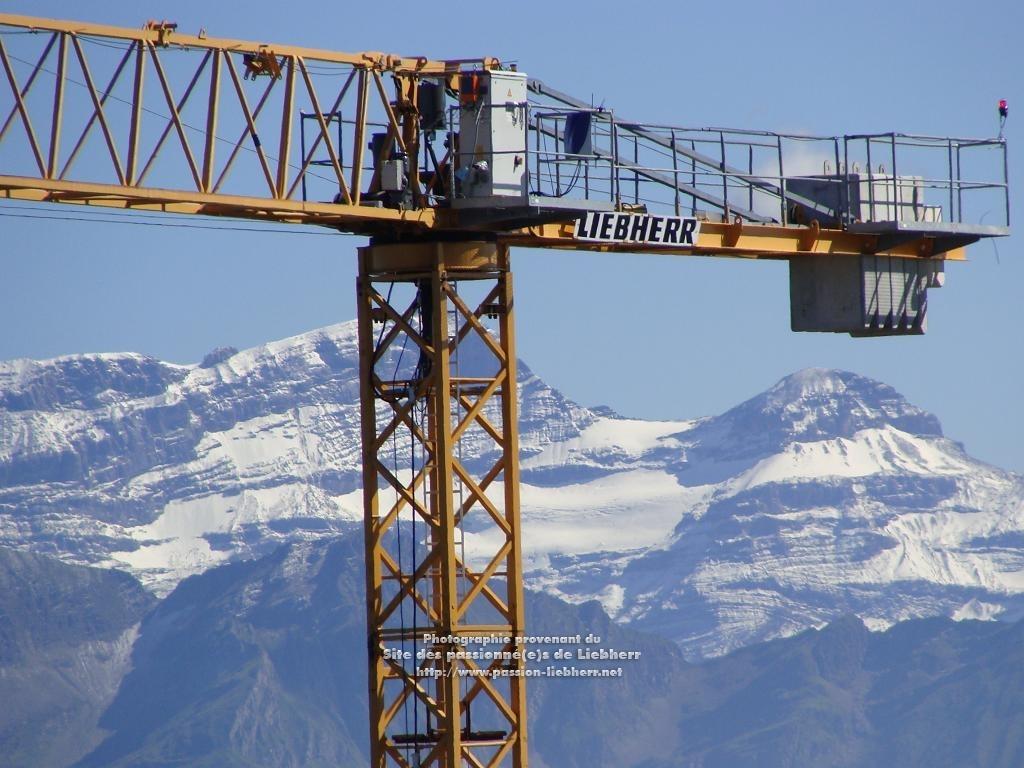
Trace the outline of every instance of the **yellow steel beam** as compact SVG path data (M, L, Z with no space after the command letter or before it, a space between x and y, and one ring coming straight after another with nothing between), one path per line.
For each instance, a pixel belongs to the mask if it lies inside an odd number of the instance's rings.
M402 230L426 232L435 225L436 213L434 209L405 210L327 203L321 203L175 190L132 187L118 185L55 180L0 175L0 198L45 202L71 203L112 208L156 211L323 225L355 233L372 233L386 226L392 231Z
M574 239L575 222L554 223L531 227L499 235L499 242L520 247L564 249L579 251L626 253L640 253L774 259L787 259L797 256L845 256L873 254L910 258L928 258L936 255L948 260L966 260L966 247L953 248L940 254L934 254L934 237L923 237L879 250L879 237L875 235L794 225L789 226L751 223L724 223L703 221L700 225L700 232L696 245L692 247L648 245L633 242L613 243L586 242Z
M465 64L493 68L499 65L498 59L490 57L448 60L433 60L420 56L407 56L378 52L365 52L349 53L282 44L273 44L226 38L191 35L154 27L135 29L70 20L59 20L0 12L0 25L42 31L67 33L82 36L96 36L134 41L165 47L169 45L180 47L247 52L268 51L278 56L296 56L309 60L350 65L363 68L426 75L451 74Z
M405 233L413 236L454 229L449 211L430 208L404 210L345 204L323 203L222 194L0 175L0 199L79 204L102 207L321 225L357 234ZM874 254L908 258L929 258L935 256L951 261L966 261L966 246L953 249L934 255L932 238L926 236L879 250L877 235L795 226L744 223L738 233L736 225L702 221L699 238L693 248L633 243L597 243L573 239L574 222L541 225L497 235L499 243L508 246L602 252L774 259L787 259L797 256L844 256Z

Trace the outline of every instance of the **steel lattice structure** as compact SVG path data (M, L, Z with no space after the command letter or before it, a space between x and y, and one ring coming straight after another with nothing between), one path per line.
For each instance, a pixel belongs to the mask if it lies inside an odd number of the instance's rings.
M507 249L490 243L368 247L360 250L359 305L362 398L364 489L366 504L367 602L370 637L369 667L373 765L409 766L403 747L422 750L421 766L446 765L498 766L511 757L514 765L525 764L526 744L524 648L514 640L524 636L518 489L516 373L511 278ZM475 572L458 549L461 522L470 515L489 529L475 533L495 544ZM396 531L404 514L421 522L424 533L420 559L409 565L395 549ZM482 636L511 638L485 670L471 657L450 657L471 647L455 639ZM489 466L476 473L459 459L459 443L472 429L491 443ZM493 372L487 375L462 376L453 361L470 340L482 348ZM412 466L409 479L396 477L389 453L398 432L403 446L412 441L423 461ZM418 733L396 734L396 717L409 699L415 699L427 725ZM390 351L401 344L418 363L396 380L379 369ZM382 284L415 285L416 293L408 306L393 306ZM486 292L474 308L467 305L455 288L457 280L481 284ZM410 640L424 658L388 658L386 649ZM477 720L501 726L473 730L471 710L477 707ZM496 333L486 329L482 321L489 315L498 319ZM417 536L415 524L405 535Z

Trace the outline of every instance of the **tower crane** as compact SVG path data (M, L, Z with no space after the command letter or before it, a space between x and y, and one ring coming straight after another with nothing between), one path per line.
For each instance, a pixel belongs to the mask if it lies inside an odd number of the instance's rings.
M358 250L357 281L371 764L375 767L527 766L526 684L529 673L520 534L514 295L509 253L512 247L787 260L793 330L875 336L920 334L926 330L928 289L942 285L944 261L963 259L969 243L1009 234L1006 141L888 133L828 137L642 124L574 98L491 57L445 60L371 52L349 53L185 34L171 21L150 21L141 30L0 13L0 197L14 200L315 225L369 238ZM1001 223L983 223L978 213L994 206L1005 214ZM491 655L464 653L487 644Z

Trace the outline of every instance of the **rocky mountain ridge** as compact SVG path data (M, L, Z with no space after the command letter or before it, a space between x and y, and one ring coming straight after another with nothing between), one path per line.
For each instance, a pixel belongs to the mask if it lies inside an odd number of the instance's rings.
M615 679L531 678L528 685L531 764L542 768L736 768L781 768L966 765L1013 768L1023 761L1024 623L924 619L901 623L884 632L870 632L856 616L842 616L823 628L754 645L697 665L686 663L673 642L613 623L595 601L573 606L541 593L527 593L527 623L534 635L600 635L602 647L639 652ZM101 656L76 656L77 679L103 677L103 698L71 697L60 659L45 677L25 655L0 661L5 706L0 712L0 753L10 768L119 767L163 765L271 767L357 765L368 760L361 540L357 534L338 539L289 543L259 558L226 564L187 579L142 618L116 669ZM0 549L0 573L9 592L0 602L0 617L22 621L21 647L54 645L75 648L135 617L141 590L122 575ZM68 620L67 596L85 591L107 600L109 620L92 628ZM32 690L10 688L28 668L37 670Z
M802 370L721 415L692 420L644 421L577 405L520 365L523 542L529 585L577 603L597 599L616 620L671 637L694 659L821 625L845 613L856 613L875 628L922 615L1013 619L1024 611L1024 480L975 460L942 433L938 420L881 383L844 371ZM361 524L355 323L345 323L240 352L221 350L199 366L179 366L132 354L71 356L53 360L0 362L0 544L133 573L158 594L166 594L183 578L222 563L260 556L285 542L307 541L344 533ZM489 543L467 520L466 545L470 558ZM463 445L470 463L478 445Z

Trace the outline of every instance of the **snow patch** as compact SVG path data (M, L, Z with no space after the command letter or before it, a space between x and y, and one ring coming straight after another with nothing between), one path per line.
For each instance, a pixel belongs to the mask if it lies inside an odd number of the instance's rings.
M952 618L957 621L972 620L992 621L1005 611L1004 607L999 605L983 602L975 598L965 603L952 613Z

